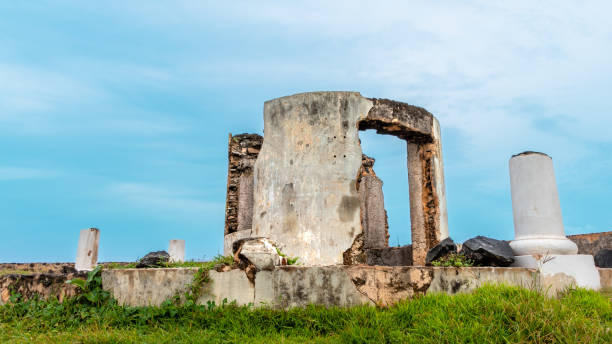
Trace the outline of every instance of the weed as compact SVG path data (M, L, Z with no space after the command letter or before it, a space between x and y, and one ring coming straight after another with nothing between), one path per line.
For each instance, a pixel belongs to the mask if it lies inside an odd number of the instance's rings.
M473 261L461 253L451 253L432 262L432 266L447 267L469 267L473 266Z
M65 283L77 286L81 292L76 297L77 302L82 303L90 303L88 304L99 306L111 300L110 293L102 289L102 280L101 275L102 265L98 265L94 270L88 272L86 280L78 278L69 280Z
M290 257L282 252L281 252L279 248L276 248L277 254L282 257L286 259L287 263L287 265L296 265L298 260L299 260L299 257Z

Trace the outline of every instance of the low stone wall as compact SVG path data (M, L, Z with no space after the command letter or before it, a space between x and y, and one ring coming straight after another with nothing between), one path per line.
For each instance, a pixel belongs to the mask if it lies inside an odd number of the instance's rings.
M288 308L316 304L331 306L350 306L362 304L390 305L404 299L432 292L441 292L449 294L469 292L486 283L501 283L529 288L538 288L553 293L568 287L575 281L564 273L539 277L535 269L519 268L481 267L457 268L394 266L351 266L336 265L318 267L288 266L278 267L272 271L261 271L256 274L254 281L249 280L244 270L236 269L224 272L209 271L210 282L205 285L197 303L204 304L210 301L220 304L236 300L236 304ZM119 269L102 271L102 281L104 289L110 291L120 304L134 306L160 305L163 301L188 292L198 268L165 268L161 269ZM0 276L0 304L7 303L12 292L20 293L25 299L38 295L45 298L53 296L60 300L77 294L78 290L73 286L66 284L66 280L77 277L85 278L85 274L7 274ZM612 269L599 269L602 288L612 288Z
M595 256L601 249L612 249L612 230L607 232L593 233L588 234L572 235L568 236L568 239L572 240L578 247L578 254L586 254Z
M13 273L22 274L62 274L75 273L74 263L63 263L0 263L0 276Z
M50 297L55 297L61 301L66 297L74 296L78 293L78 289L74 286L64 283L69 279L77 277L85 278L85 275L76 273L62 274L47 273L45 274L6 274L0 276L0 305L4 304L8 302L12 293L19 293L23 299L29 299L36 296L46 299Z
M204 304L209 301L213 301L217 304L234 301L239 305L269 306L279 308L290 308L314 303L329 306L350 306L362 304L390 305L404 299L432 292L441 292L451 294L471 291L486 283L500 283L531 288L540 288L553 294L573 284L574 279L564 274L546 275L539 279L535 269L519 268L477 267L465 268L368 266L364 265L354 266L335 265L310 267L298 266L288 266L278 267L272 271L261 271L256 274L254 281L250 281L243 270L236 269L224 272L209 271L210 281L205 287L197 303ZM134 306L157 305L179 293L184 293L192 282L197 269L193 268L182 268L178 269L130 269L106 270L102 272L104 289L109 290L121 304Z

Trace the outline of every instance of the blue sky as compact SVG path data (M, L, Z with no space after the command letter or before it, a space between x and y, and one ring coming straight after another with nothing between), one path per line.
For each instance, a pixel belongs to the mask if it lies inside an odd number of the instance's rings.
M507 161L512 154L527 150L543 151L554 158L566 233L571 234L612 230L612 27L609 23L610 2L530 1L502 2L485 1L457 2L326 1L282 2L249 1L210 5L202 1L113 1L103 2L61 1L46 2L4 1L0 3L0 262L27 261L74 261L79 229L96 226L101 229L100 260L133 260L152 250L165 249L170 238L187 240L187 258L209 258L222 251L228 133L263 132L263 101L299 92L323 90L355 90L368 97L390 98L425 107L439 118L442 129L450 234L458 242L480 234L508 240L514 237ZM385 199L390 218L391 244L410 242L405 147L399 139L364 132L361 136L365 152L377 159L375 168L384 183Z

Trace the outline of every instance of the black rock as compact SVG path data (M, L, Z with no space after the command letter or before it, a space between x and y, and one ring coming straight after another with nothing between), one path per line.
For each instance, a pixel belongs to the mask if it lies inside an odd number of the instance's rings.
M604 268L612 268L612 249L606 248L602 249L600 249L596 255L594 257L595 264L597 267Z
M163 267L165 263L169 262L170 256L166 251L156 251L149 253L139 260L138 264L137 264L136 268L146 268Z
M472 260L476 266L510 266L514 261L514 256L511 247L507 242L482 236L478 236L464 242L460 253L464 254L466 258L468 258Z
M448 254L457 252L457 247L453 240L449 237L439 242L439 243L428 251L426 257L426 265L431 265L432 262L438 259L448 255Z

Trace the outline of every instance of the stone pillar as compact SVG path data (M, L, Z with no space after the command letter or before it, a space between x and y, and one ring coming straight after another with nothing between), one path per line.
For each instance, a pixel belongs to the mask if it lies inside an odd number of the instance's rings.
M176 240L170 240L169 243L168 251L170 258L170 262L183 262L185 259L185 240L180 240L174 239Z
M384 200L382 188L383 183L376 175L366 175L361 177L359 189L360 202L361 206L362 225L364 237L364 248L367 249L388 247L388 227L386 217L386 212L384 206Z
M510 168L511 190L515 230L515 240L510 243L515 255L550 254L577 254L577 245L565 237L560 204L554 172L552 159L547 154L532 152L525 152L512 157L509 164Z
M253 176L252 169L250 169L240 176L238 204L238 222L237 231L249 230L252 228L253 214Z
M511 184L511 192L515 232L515 240L510 243L515 255L515 262L513 266L536 268L543 276L559 273L563 273L574 278L577 286L594 289L600 289L600 278L592 255L577 255L577 245L565 237L560 204L555 178L552 160L547 154L532 152L525 152L513 156L510 160L509 164Z
M80 233L76 257L75 268L78 271L90 271L94 269L97 264L99 239L99 230L95 228L80 230Z
M425 265L426 253L439 242L448 236L448 226L441 143L439 126L437 121L434 117L432 134L433 142L429 143L418 143L407 141L407 158L410 200L410 208L412 235L413 265Z

